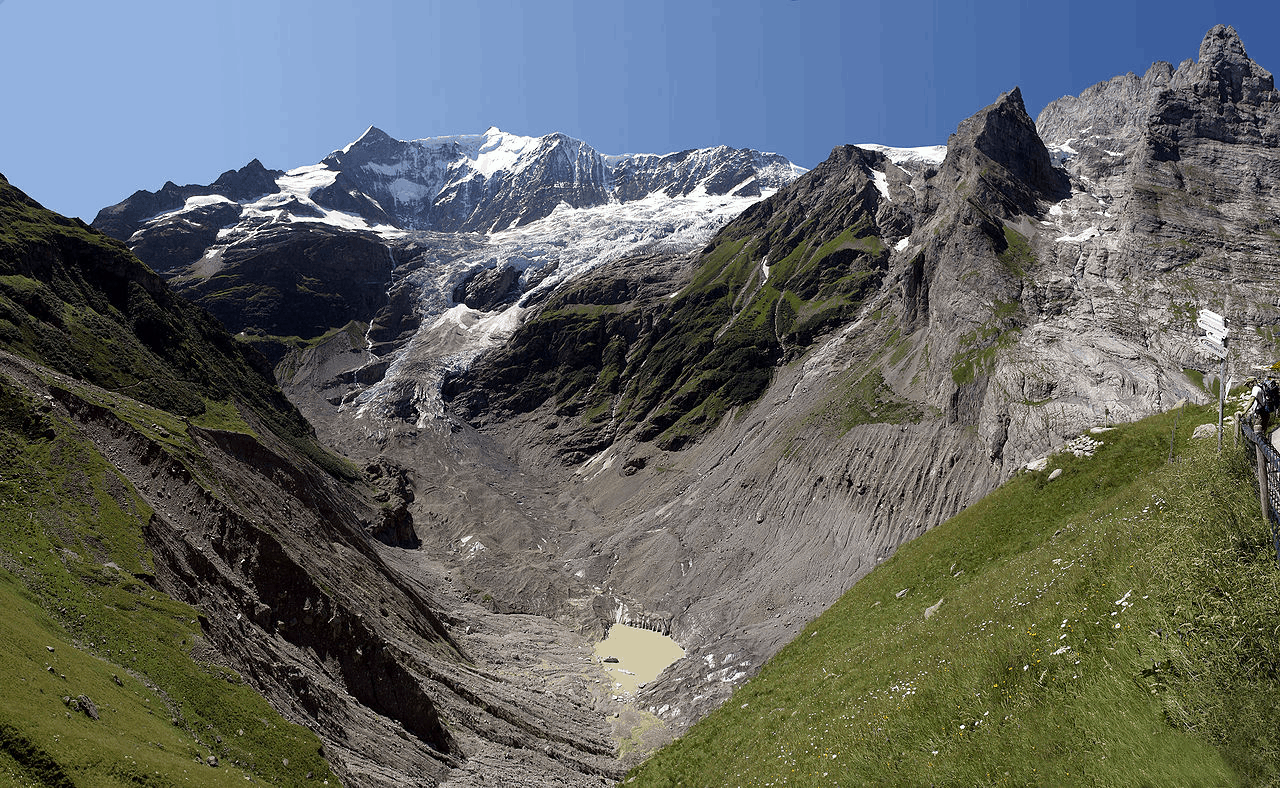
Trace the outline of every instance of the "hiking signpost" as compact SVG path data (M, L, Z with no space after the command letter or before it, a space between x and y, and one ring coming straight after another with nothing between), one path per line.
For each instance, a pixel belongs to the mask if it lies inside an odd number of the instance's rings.
M1205 331L1206 335L1200 338L1200 349L1222 361L1222 369L1219 380L1218 450L1221 454L1223 411L1226 392L1227 337L1229 332L1226 319L1221 315L1206 309L1199 309L1196 325Z

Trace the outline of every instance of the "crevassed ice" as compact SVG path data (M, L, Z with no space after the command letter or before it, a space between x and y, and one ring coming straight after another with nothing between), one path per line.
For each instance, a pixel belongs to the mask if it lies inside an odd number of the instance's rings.
M445 413L439 391L447 374L464 371L482 352L505 341L519 326L530 302L542 292L601 265L644 250L678 253L706 244L719 228L760 198L705 195L671 198L659 194L639 200L578 209L559 208L551 215L525 226L490 233L477 250L434 262L408 275L418 294L417 309L423 326L392 360L383 379L360 394L353 402L356 416L381 415L410 391L419 414L418 427ZM523 282L554 265L553 271L512 305L494 312L483 312L452 302L453 288L475 270L509 266L521 272Z

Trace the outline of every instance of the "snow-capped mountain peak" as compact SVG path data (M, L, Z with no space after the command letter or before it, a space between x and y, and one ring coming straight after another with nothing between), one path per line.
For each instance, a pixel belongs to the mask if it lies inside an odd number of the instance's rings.
M602 155L587 143L562 133L523 137L491 126L482 133L399 140L371 125L358 138L316 163L284 171L267 171L256 162L207 186L167 186L160 194L140 193L101 212L95 224L125 241L153 268L192 283L238 276L257 283L253 265L308 269L321 248L347 242L367 251L369 242L386 244L391 288L413 293L411 306L393 324L407 326L407 313L419 327L412 334L370 335L386 373L353 402L362 413L400 409L395 403L411 400L422 419L439 412L438 384L446 370L459 368L519 325L524 309L554 288L602 264L643 251L683 252L704 245L719 228L754 202L791 182L804 171L780 155L724 146L663 154ZM248 316L238 319L244 327L255 325ZM312 290L304 284L297 299Z

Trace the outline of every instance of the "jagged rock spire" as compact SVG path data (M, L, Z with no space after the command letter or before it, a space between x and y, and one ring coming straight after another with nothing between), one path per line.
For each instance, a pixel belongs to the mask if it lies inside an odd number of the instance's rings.
M1206 98L1215 98L1224 103L1257 105L1275 88L1272 74L1249 58L1242 42L1233 27L1220 24L1208 31L1201 44L1197 63L1179 69L1182 84L1189 86L1199 95Z
M1035 213L1037 199L1056 199L1068 189L1063 173L1053 168L1047 148L1037 133L1035 122L1027 114L1019 88L1015 87L963 122L949 139L947 158L943 166L963 179L965 171L982 177L973 178L978 188L991 194L974 195L985 203L1002 204L1004 212Z

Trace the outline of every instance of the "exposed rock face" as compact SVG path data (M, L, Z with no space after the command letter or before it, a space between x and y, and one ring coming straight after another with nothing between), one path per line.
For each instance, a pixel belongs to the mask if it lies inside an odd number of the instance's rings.
M240 210L236 204L228 202L217 202L185 212L182 217L160 222L153 230L138 238L131 248L140 259L162 274L175 273L201 259L209 247L213 245L221 228L233 223L239 218Z
M1060 200L1070 192L1067 175L1053 167L1047 150L1024 106L1020 90L1015 87L1010 93L1003 95L990 107L962 122L948 142L948 155L943 164L942 178L977 174L973 195L981 205L998 205L1007 216L1036 214L1038 202Z
M388 545L412 549L421 545L413 526L413 519L408 506L415 498L409 471L385 459L379 459L365 468L369 479L380 491L374 498L382 505L382 521L372 526L372 535Z
M257 158L238 170L229 170L208 186L194 185L179 186L169 181L156 193L140 190L123 202L100 211L93 224L97 228L108 235L123 241L127 240L145 223L160 214L182 208L190 197L221 195L233 202L247 200L279 191L275 178L284 175L282 171L266 169ZM218 226L223 227L230 223L229 219Z
M548 302L506 344L446 387L463 415L537 464L554 457L574 467L572 490L600 516L565 552L613 601L669 624L691 656L644 691L643 700L676 721L709 709L804 622L897 545L973 501L1015 470L1094 424L1134 418L1204 394L1181 371L1208 363L1194 351L1196 308L1223 310L1233 320L1233 366L1274 360L1276 255L1276 100L1270 75L1247 58L1233 30L1219 27L1206 36L1199 61L1118 78L1046 107L1036 131L1015 88L959 126L940 162L903 151L837 149L830 160L730 223L697 260L636 260L599 270ZM805 292L780 263L810 238L819 246L852 229L853 239L875 238L883 252L850 312L823 326L810 346L778 331L781 300L761 311L766 331L743 340L733 328L771 286L799 296ZM760 338L784 348L731 371L768 370L767 390L716 413L707 404L722 396L705 362L723 348L762 347ZM663 378L662 332L686 338L700 314L715 328L706 343L693 343L672 367L693 374ZM643 280L674 277L673 300L643 296ZM659 381L653 401L629 381ZM672 423L690 427L683 442L667 440ZM843 258L823 256L818 281ZM673 421L649 430L656 414Z
M1276 207L1271 195L1280 175L1276 161L1280 107L1270 73L1248 59L1235 30L1218 25L1205 36L1198 62L1186 61L1175 70L1165 63L1155 63L1143 78L1121 77L1045 107L1040 122L1046 140L1060 152L1073 179L1073 196L1050 218L1059 235L1053 247L1061 264L1094 279L1090 300L1094 320L1102 318L1117 337L1199 366L1185 341L1198 332L1193 323L1196 306L1226 313L1239 329L1232 332L1235 358L1244 366L1273 360L1274 299L1269 289L1274 276Z
M517 287L521 273L511 266L503 266L486 269L476 272L454 288L453 300L472 308L483 311L491 311L510 302L519 294Z
M217 271L211 275L175 281L176 290L212 312L232 333L254 328L273 335L313 337L353 320L366 319L384 305L394 266L389 250L380 240L366 233L349 232L314 224L296 228L267 228L255 236L252 243L235 243L218 252L215 258L197 263Z

